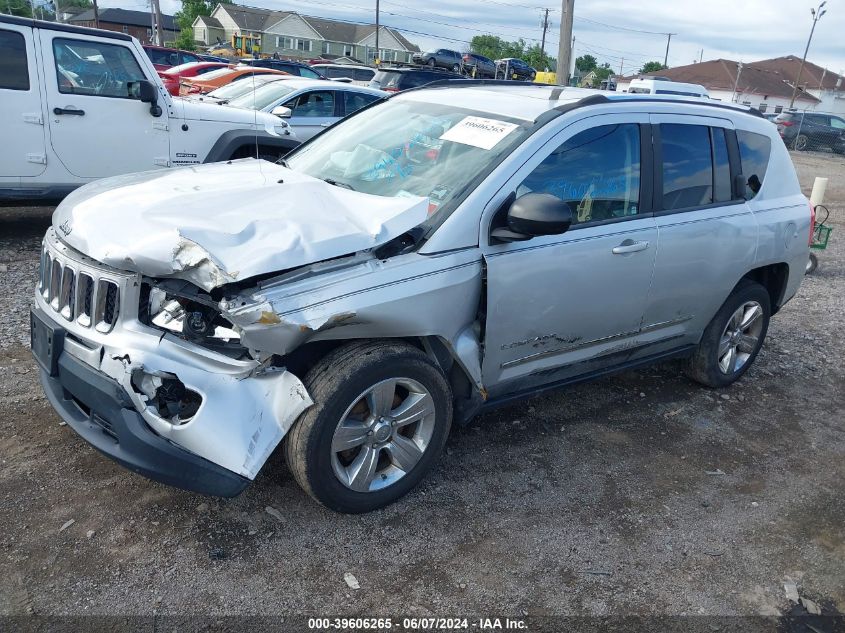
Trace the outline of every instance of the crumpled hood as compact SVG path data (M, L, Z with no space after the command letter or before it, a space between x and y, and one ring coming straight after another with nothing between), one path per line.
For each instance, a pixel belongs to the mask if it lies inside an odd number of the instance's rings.
M119 176L95 181L72 192L53 213L53 227L67 245L104 264L154 277L175 277L189 281L206 290L256 275L293 268L379 246L423 222L427 218L428 199L417 197L382 197L347 190L263 160L246 159L229 162Z

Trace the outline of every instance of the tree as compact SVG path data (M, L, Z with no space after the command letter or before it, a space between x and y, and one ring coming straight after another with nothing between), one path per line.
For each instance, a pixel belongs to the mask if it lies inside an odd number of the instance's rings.
M645 63L644 63L642 67L639 72L643 74L655 72L669 68L662 63L658 61L650 61Z
M593 81L593 87L599 87L601 84L601 82L609 78L613 73L612 69L608 63L605 63L593 69L595 73L595 77Z
M576 68L584 74L588 73L598 67L597 59L594 56L587 54L584 55L576 58L575 63Z
M175 13L174 17L180 32L175 41L174 46L181 49L188 50L195 50L193 23L198 16L209 16L218 3L218 0L181 0L182 2L182 7L179 11ZM219 0L224 4L231 4L231 0Z
M524 40L508 41L494 35L479 35L472 38L470 45L471 51L494 60L505 58L519 58L538 70L543 70L554 65L555 59L543 54L539 45L535 44L528 46Z
M33 0L7 0L4 2L0 0L0 8L4 13L8 13L12 15L26 17L34 17L37 19L54 20L54 13L50 2L40 2Z

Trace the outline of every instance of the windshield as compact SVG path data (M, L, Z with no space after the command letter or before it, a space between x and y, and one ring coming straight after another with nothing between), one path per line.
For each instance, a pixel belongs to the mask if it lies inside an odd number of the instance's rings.
M429 218L425 224L426 229L432 229L440 224L501 160L533 131L533 123L449 105L394 99L374 107L368 108L330 128L289 156L286 162L290 168L353 190L381 196L420 196L429 198Z
M254 87L251 82L242 81L240 82L233 82L208 93L207 97L211 97L219 99L231 99L252 91ZM255 82L263 85L267 81L260 77L255 77Z
M285 86L283 82L274 82L255 87L255 90L249 90L245 93L229 100L228 104L232 106L252 109L261 110L273 104L281 99L297 90L295 87ZM247 85L252 82L246 81Z

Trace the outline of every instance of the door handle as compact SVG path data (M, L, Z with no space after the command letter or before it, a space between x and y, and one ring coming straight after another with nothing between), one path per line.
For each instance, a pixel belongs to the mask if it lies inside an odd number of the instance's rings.
M332 122L325 122L320 124L320 127L325 128L329 127L334 123Z
M84 110L77 109L73 108L63 108L57 107L53 109L54 115L71 115L84 116L85 114Z
M646 250L649 246L649 241L635 241L627 239L612 249L612 254L626 254Z

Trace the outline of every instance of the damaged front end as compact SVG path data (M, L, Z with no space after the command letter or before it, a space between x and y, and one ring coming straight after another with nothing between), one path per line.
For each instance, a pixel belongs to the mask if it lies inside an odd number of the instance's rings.
M223 317L211 296L179 280L154 281L98 263L63 244L51 228L45 236L40 278L33 314L33 350L43 367L42 380L49 397L64 419L95 447L138 472L170 484L214 494L228 494L239 486L214 483L229 475L251 481L300 414L313 403L301 381L284 368L256 359L240 343L237 328Z

